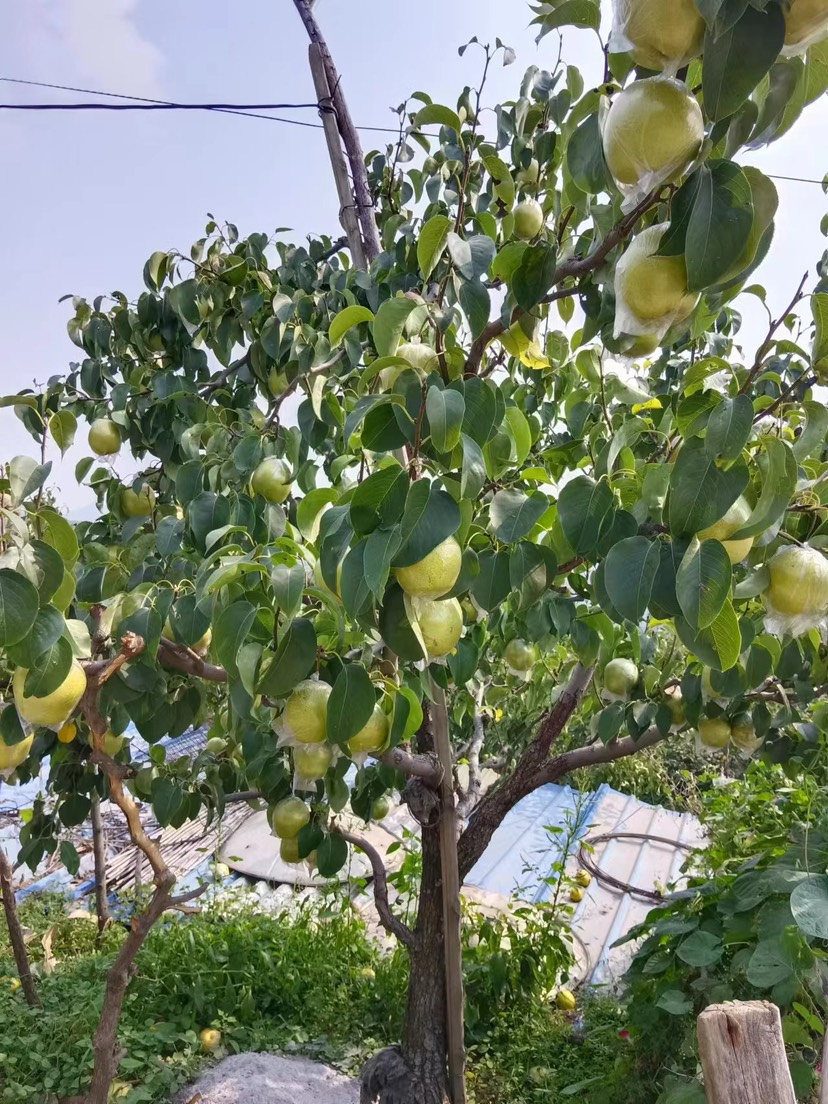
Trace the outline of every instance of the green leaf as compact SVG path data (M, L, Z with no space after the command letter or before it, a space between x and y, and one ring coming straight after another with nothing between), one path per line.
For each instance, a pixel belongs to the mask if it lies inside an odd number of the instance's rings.
M581 555L594 552L599 542L602 531L614 507L612 491L606 482L595 483L586 476L579 476L567 483L560 493L558 500L558 515L566 540L575 553Z
M378 528L385 528L395 524L402 517L410 484L408 473L395 462L374 472L355 488L349 507L351 525L356 534L365 535Z
M445 106L437 104L428 104L420 110L414 118L412 126L419 128L431 124L436 124L449 127L459 134L461 130L461 123L459 115L451 109Z
M455 267L467 281L475 280L487 273L495 255L496 246L488 235L476 235L469 238L464 238L454 232L450 232L447 239L448 247Z
M712 456L725 461L738 459L750 437L754 418L753 404L747 395L739 395L734 398L726 397L710 414L705 440L706 451Z
M54 692L66 678L74 661L73 651L70 642L62 636L38 657L37 666L29 669L25 681L24 690L25 696L44 697Z
M38 592L32 583L18 572L4 567L0 572L0 647L4 648L23 640L31 630L37 617L39 604Z
M416 662L424 658L422 649L408 619L406 608L404 591L396 584L392 584L386 591L382 605L379 611L379 628L382 639L389 648L403 660Z
M676 594L684 616L693 629L707 628L716 618L729 597L732 578L732 566L725 547L717 540L705 540L700 543L694 540L688 548L676 575Z
M210 533L226 525L230 519L230 503L228 498L209 492L202 492L188 504L186 513L189 526L195 540L201 547L205 547L207 539Z
M11 662L28 669L34 667L39 659L66 631L66 622L62 614L54 606L45 605L38 611L34 622L29 631L19 642L8 646L8 655Z
M420 270L424 281L428 279L441 257L446 247L449 232L453 225L453 221L444 215L436 214L427 221L421 231L417 246L417 257Z
M749 961L745 972L748 982L758 988L767 989L789 978L795 972L796 960L783 936L778 936L758 942Z
M461 436L463 455L461 474L461 498L469 500L475 500L482 490L486 480L485 463L481 447L470 437L464 433Z
M596 112L587 117L577 128L570 138L567 148L567 165L573 181L579 190L589 195L595 195L607 189L608 176L603 153L603 145L600 133L599 118Z
M718 614L709 627L721 670L725 672L737 664L742 649L741 633L737 616L731 601L727 600Z
M485 167L492 178L495 194L508 211L514 204L516 193L515 184L509 168L497 155L490 155L482 158Z
M221 611L214 624L212 646L220 664L229 672L235 672L239 650L246 641L247 635L256 616L256 608L247 601L238 600Z
M531 430L527 419L522 410L515 406L509 406L505 408L504 416L507 430L514 444L514 453L513 460L517 466L522 465L530 452L532 443Z
M392 529L378 529L371 533L365 542L363 559L364 579L367 586L377 598L382 598L389 576L391 564L400 544L401 536L399 526Z
M704 42L702 80L704 109L708 117L715 121L726 119L744 103L778 58L785 36L785 19L780 5L770 2L764 12L749 4L739 20L717 38L707 29Z
M638 621L647 610L660 560L659 542L654 542L643 536L633 536L620 541L611 548L605 560L604 583L611 602L621 615L631 621Z
M73 526L60 515L51 509L43 509L39 512L38 517L43 527L43 539L58 551L62 559L67 566L73 565L77 559L79 550L78 540Z
M363 666L353 663L345 663L334 683L327 705L327 741L341 747L360 731L369 722L376 703L376 693L367 671Z
M721 518L745 490L749 481L748 468L739 462L725 470L720 469L699 438L685 442L674 465L670 480L668 507L669 526L673 536L691 535L709 527Z
M491 311L491 299L488 289L478 280L461 280L459 284L458 295L461 307L466 315L473 340L479 337L488 323Z
M815 371L828 379L828 293L823 292L811 295L810 302L814 324L814 339L812 349L812 363Z
M412 299L401 297L396 297L386 301L380 306L373 323L373 333L374 345L378 356L383 357L395 354L399 345L406 320L411 312L417 307L417 303Z
M511 589L510 557L507 552L484 551L479 558L480 571L471 588L471 593L478 605L488 612L496 608L508 595Z
M443 453L452 451L459 441L465 410L465 403L462 393L452 389L442 389L436 385L429 388L426 397L426 410L432 443L438 452Z
M5 707L0 712L0 737L6 745L12 746L22 741L27 738L26 734L21 725L19 716L15 708Z
M821 452L828 432L828 408L823 404L809 399L801 403L801 408L806 415L806 424L800 435L792 446L792 450L797 460L802 461L818 451ZM828 303L826 309L826 318L828 321Z
M373 322L375 317L374 313L366 307L358 305L352 305L345 308L336 315L331 322L328 337L331 347L335 348L339 346L348 330L364 322Z
M488 380L482 380L476 377L463 382L462 388L465 404L465 411L462 432L470 437L482 447L494 434L504 416L503 397L498 389ZM454 383L451 388L457 388Z
M698 185L687 229L685 245L685 259L688 277L688 286L691 291L700 291L716 283L733 265L743 253L749 240L753 223L753 196L749 181L738 165L730 161L718 160L709 162L698 170Z
M656 1002L656 1007L662 1009L670 1015L683 1016L693 1011L693 1004L681 990L671 989L662 993ZM694 1102L697 1099L704 1104L705 1098L703 1094L699 1097L693 1097ZM674 1098L670 1097L671 1104ZM674 1104L678 1104L677 1098Z
M317 868L321 877L328 878L334 878L346 864L348 859L348 845L338 834L329 834L323 839L317 850Z
M39 490L43 485L51 470L51 462L41 465L29 456L22 455L14 457L9 464L9 486L13 506L19 506Z
M516 490L510 489L496 492L490 504L490 521L496 537L506 543L514 543L527 535L547 510L549 503L545 495L535 490L528 495Z
M286 696L298 683L308 676L315 664L317 648L316 633L313 624L307 619L300 618L293 620L281 636L278 648L272 659L263 661L257 688L257 692L266 696L278 698Z
M302 563L297 563L292 565L282 564L274 564L271 570L271 585L275 602L278 607L286 617L291 618L300 610L305 583L305 569Z
M446 658L452 678L458 687L464 686L474 675L479 665L480 659L480 649L472 637L464 637L458 643L454 651Z
M41 540L32 540L22 555L23 564L28 576L37 588L40 602L48 602L58 590L64 580L64 564L61 555L54 547Z
M527 247L522 257L520 265L513 275L510 287L519 306L525 311L530 311L539 304L551 287L555 276L557 252L554 246L546 241Z
M165 517L160 521L156 530L156 544L159 554L165 557L173 554L181 549L184 531L184 520L173 517Z
M78 872L80 864L80 858L74 845L68 839L61 842L59 851L60 861L70 875L74 877Z
M491 265L491 271L492 277L509 284L515 271L519 268L523 257L529 246L526 242L509 242L500 249Z
M599 30L600 24L600 5L594 0L563 0L554 4L546 3L542 5L541 13L531 22L542 25L541 37L555 29L569 25L585 29Z
M411 486L401 524L401 545L393 564L400 567L417 563L447 538L456 533L461 523L460 509L450 495L424 480L418 480Z
M77 425L77 420L70 410L61 410L52 415L49 421L49 432L60 451L62 457L74 441Z
M184 794L182 787L170 778L160 777L153 780L151 786L151 799L153 811L160 826L168 826L183 804Z
M372 591L368 582L365 564L365 556L368 541L362 540L348 551L342 565L341 581L339 591L346 610L351 616L356 618L370 610L372 603Z
M777 437L764 437L762 441L765 456L759 457L763 480L760 497L743 527L730 536L727 540L740 540L764 532L782 516L790 503L797 484L797 462L789 444Z
M409 687L400 686L394 694L394 706L390 728L389 747L395 747L413 737L419 730L423 722L423 710L420 701Z
M822 874L812 876L795 887L790 898L790 908L797 925L802 933L809 938L828 940L828 876Z
M314 542L317 538L321 519L326 507L338 500L339 496L338 492L332 488L317 488L305 495L298 504L296 510L296 523L302 535L306 540Z
M678 958L690 965L697 968L709 967L720 960L724 951L721 938L710 932L700 930L696 930L681 942L676 952Z
M605 745L612 742L619 735L625 716L625 706L623 702L613 702L598 714L597 736Z

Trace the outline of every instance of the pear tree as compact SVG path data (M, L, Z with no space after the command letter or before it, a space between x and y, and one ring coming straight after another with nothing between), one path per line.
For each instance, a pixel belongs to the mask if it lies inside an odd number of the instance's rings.
M331 58L308 0L296 0L330 97L354 200L342 210L347 235L296 241L211 220L191 248L152 253L139 291L73 299L68 329L78 357L66 373L4 398L41 448L89 438L75 475L97 499L98 518L72 526L45 502L51 465L20 455L6 464L0 530L0 655L7 689L0 719L0 770L11 784L31 778L49 756L49 795L24 828L22 860L72 853L61 832L87 818L94 795L114 802L153 869L154 891L109 971L87 1102L103 1104L118 1067L117 1017L143 940L161 913L184 904L160 848L143 831L138 800L169 826L243 798L266 808L286 862L313 862L324 877L338 876L354 846L369 858L379 918L410 953L410 985L402 1043L367 1063L363 1099L430 1104L464 1100L459 890L504 818L523 797L576 769L627 757L695 728L704 743L784 758L818 723L828 681L825 629L828 612L828 414L814 387L828 378L828 281L818 248L788 303L771 303L757 280L773 240L778 193L751 153L819 111L828 83L828 17L813 0L613 0L546 0L533 5L541 52L508 101L486 111L489 66L515 60L511 49L471 42L460 53L480 60L480 77L451 107L419 93L399 108L400 141L363 156ZM410 927L395 913L381 856L340 817L383 815L397 793L420 826L422 871L416 919ZM561 30L593 42L604 79L596 88L560 56ZM208 747L192 758L168 764L158 742L209 720ZM742 334L741 295L757 296L768 312L767 332L751 340ZM130 724L151 746L149 770L132 762ZM500 750L501 779L484 794L481 762Z

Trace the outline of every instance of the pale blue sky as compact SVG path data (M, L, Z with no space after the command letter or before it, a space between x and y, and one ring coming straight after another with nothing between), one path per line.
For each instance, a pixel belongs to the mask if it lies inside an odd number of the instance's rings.
M71 305L57 303L63 293L92 296L118 288L133 297L140 290L142 264L153 249L186 248L202 232L208 211L237 223L242 233L292 226L298 238L310 232L338 233L335 195L321 131L211 113L0 113L4 218L0 297L0 386L5 394L65 370L74 353L65 328ZM312 101L305 35L291 0L253 0L232 4L215 0L9 0L4 6L0 74L182 101ZM456 47L475 34L485 42L499 36L519 52L514 67L494 70L486 98L489 105L514 95L527 65L551 66L558 47L551 36L536 47L526 0L318 0L316 9L336 59L355 120L360 124L395 125L389 109L418 88L452 104L464 85L477 82L480 55L471 50L460 60ZM819 186L777 181L781 199L775 244L759 275L777 309L788 300L806 267L814 265L823 246L818 227L828 203ZM741 158L770 172L821 179L828 167L824 153L828 109L824 99L778 144ZM591 33L570 31L563 57L583 68L588 85L600 79L598 45ZM71 469L82 451L75 449L56 472L62 498L71 509L89 502L89 491L76 486ZM88 97L2 83L1 102L69 101ZM10 411L1 410L4 460L33 446ZM764 315L746 304L746 329L759 334ZM385 135L362 134L366 149L385 143Z

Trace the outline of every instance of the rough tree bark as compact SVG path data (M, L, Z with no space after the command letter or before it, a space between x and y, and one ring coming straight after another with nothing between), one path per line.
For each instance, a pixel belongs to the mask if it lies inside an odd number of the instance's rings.
M129 935L108 972L103 1005L93 1044L94 1062L92 1079L83 1104L107 1104L110 1086L117 1072L122 1056L118 1043L118 1027L126 989L134 972L135 959L152 926L166 909L180 906L196 894L173 898L171 892L175 879L156 844L148 837L142 826L138 807L124 788L125 769L104 751L108 722L99 709L98 700L100 687L127 662L141 653L146 645L140 636L129 633L122 638L120 654L108 661L99 661L86 665L87 687L80 707L91 731L93 748L91 759L106 775L109 785L109 799L123 811L132 841L146 856L152 868L155 888L149 904L142 913L133 917Z
M90 809L93 838L96 910L99 941L110 919L107 897L106 852L106 840L101 816L100 799L99 793L95 790L91 793Z
M40 1002L30 969L28 953L18 914L14 892L12 866L4 849L0 846L0 890L13 953L25 999L30 1006L39 1006Z
M410 972L402 1045L380 1052L365 1065L361 1080L361 1104L446 1104L449 1098L447 1062L445 951L440 830L441 806L439 800L423 800L423 782L413 779L407 789L409 809L421 825L422 869L416 924L408 945ZM431 718L426 709L426 717L417 738L417 751L427 757L436 754Z

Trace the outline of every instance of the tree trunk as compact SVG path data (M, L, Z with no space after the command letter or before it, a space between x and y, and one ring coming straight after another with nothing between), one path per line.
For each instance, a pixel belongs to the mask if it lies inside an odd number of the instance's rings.
M411 1072L414 1090L412 1100L426 1104L444 1104L448 1095L446 1061L447 1053L444 942L439 832L439 828L422 828L423 866L416 930L417 942L410 955L410 974L403 1042L403 1056Z
M5 851L0 846L0 889L13 952L24 996L29 1006L38 1006L40 1002L30 969L28 953L18 915L13 885L13 870Z

